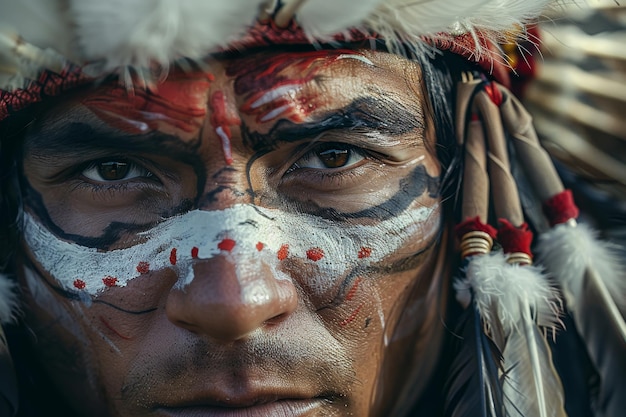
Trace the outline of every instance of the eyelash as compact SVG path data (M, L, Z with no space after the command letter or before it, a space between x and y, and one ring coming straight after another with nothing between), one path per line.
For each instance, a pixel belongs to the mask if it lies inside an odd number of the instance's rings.
M320 187L327 189L340 189L362 183L363 179L385 164L385 155L354 145L343 142L318 142L301 146L295 154L299 155L297 159L283 175L282 186L295 185L315 188ZM350 160L355 155L361 158L359 161L336 168L315 168L298 166L299 162L312 158L316 158L321 149L334 147L347 150L352 153Z
M313 171L326 171L323 175L333 175L345 170L358 164L362 161L368 159L373 159L372 155L360 147L340 142L324 142L311 145L307 145L303 153L290 167L285 173L288 174L298 170L306 169ZM302 166L304 161L313 161L316 157L321 166L326 164L320 157L320 153L332 151L347 151L347 161L340 166L336 167L318 167ZM350 162L356 157L362 158L355 162Z
M126 193L136 191L150 185L154 186L162 183L159 179L152 171L145 167L147 164L124 157L110 156L105 158L89 161L79 165L73 170L72 191L84 190L92 193L98 197L107 199L111 197L110 193ZM96 171L100 165L109 162L113 162L128 165L128 172L125 177L132 173L140 171L146 175L137 175L130 178L126 178L118 180L110 180L91 178L85 174L87 171L92 170Z

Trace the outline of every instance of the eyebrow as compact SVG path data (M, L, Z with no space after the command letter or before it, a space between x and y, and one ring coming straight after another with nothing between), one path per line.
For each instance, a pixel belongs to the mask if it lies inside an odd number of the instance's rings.
M114 150L164 154L164 150L182 154L191 154L196 152L198 144L183 143L174 136L156 131L141 135L127 135L93 126L93 122L79 121L52 123L52 127L44 126L37 130L28 132L25 137L28 151L44 158L59 154L69 158L74 157L84 157L85 151Z
M197 177L197 195L199 195L206 182L206 174L203 161L198 151L200 144L199 140L193 143L183 142L175 136L156 131L140 135L129 135L95 126L93 121L64 121L60 120L26 133L24 151L33 158L53 165L57 159L82 161L102 157L109 157L113 153L121 155L128 153L155 155L163 155L190 166L194 171Z
M416 130L423 131L424 127L424 115L415 108L408 108L400 103L388 97L378 97L368 96L358 98L342 109L332 111L314 121L303 123L295 123L289 120L283 119L276 123L267 134L249 131L242 125L242 130L244 145L256 152L262 152L271 150L280 142L288 143L315 138L326 132L336 130L344 130L364 129L378 132L391 137L401 136ZM383 148L391 146L384 138L373 136L368 136L367 142L377 145Z

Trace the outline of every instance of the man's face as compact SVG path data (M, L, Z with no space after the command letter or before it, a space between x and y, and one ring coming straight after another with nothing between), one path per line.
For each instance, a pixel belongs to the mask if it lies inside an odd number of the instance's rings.
M175 71L150 94L138 87L132 94L120 85L104 85L69 96L33 124L25 138L23 162L24 229L19 271L26 292L27 322L37 337L38 358L67 401L86 415L139 416L367 416L390 409L408 378L421 387L429 380L440 338L441 211L438 191L440 168L434 152L434 129L423 98L419 66L389 54L357 51L319 51L264 54L208 62L205 67ZM411 377L407 366L422 373Z

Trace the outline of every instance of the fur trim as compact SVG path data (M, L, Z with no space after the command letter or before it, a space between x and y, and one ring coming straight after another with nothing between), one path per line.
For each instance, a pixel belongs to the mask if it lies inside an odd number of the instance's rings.
M154 62L165 65L169 62L182 57L200 58L216 47L224 46L242 35L247 27L252 24L259 11L260 4L259 0L239 0L217 1L193 0L70 0L69 11L76 25L76 35L86 61L105 60L104 71L123 66L148 67Z
M534 319L539 326L553 328L559 324L560 304L558 293L543 274L542 269L535 266L524 266L507 264L507 255L499 251L488 254L472 257L465 271L465 278L454 283L456 292L472 290L477 307L489 331L493 330L491 323L501 322L505 332L518 331L519 319L523 314L521 305L528 305L534 313Z
M4 324L12 322L16 319L18 311L18 301L16 284L5 274L0 274L0 324Z
M182 57L197 59L240 38L261 12L271 10L276 0L232 0L228 1L176 0L0 0L0 28L11 29L26 41L43 50L50 48L76 64L99 63L98 70L105 71L127 67L148 68L155 63L165 66L170 62ZM438 33L474 32L482 29L492 33L505 31L538 15L551 0L361 0L283 0L297 9L296 19L311 40L327 38L351 28L376 31L393 45L406 40L418 48L425 45L420 39L421 35L436 38ZM0 48L0 70L4 68L4 57L12 50Z
M17 34L8 30L3 31L0 27L0 87L9 91L21 88L30 80L35 80L38 76L42 67L59 73L65 65L66 61L63 57L50 49L42 50L28 43L23 42Z
M539 261L552 273L562 286L562 290L569 307L573 309L577 309L577 301L582 296L584 280L583 276L588 266L592 265L598 276L602 277L603 283L606 287L608 294L612 295L618 307L622 312L626 312L626 297L620 295L626 294L626 268L616 250L616 245L599 240L596 232L587 225L580 223L573 227L567 224L558 225L540 236L537 251Z
M333 35L344 31L348 28L361 26L368 16L375 13L374 9L382 0L359 0L358 2L353 0L310 0L305 2L297 12L297 20L300 25L308 36L314 39L323 39Z
M496 1L486 0L424 0L420 1L410 0L389 0L381 3L376 13L369 17L366 21L367 26L384 34L395 32L401 36L432 35L442 32L467 32L479 30L484 30L500 32L510 30L521 23L537 17L541 12L552 1L548 0L500 0Z

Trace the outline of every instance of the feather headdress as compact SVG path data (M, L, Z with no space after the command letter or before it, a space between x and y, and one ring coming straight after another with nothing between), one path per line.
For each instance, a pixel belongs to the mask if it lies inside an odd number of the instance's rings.
M330 39L350 28L381 34L388 40L397 39L415 41L424 36L435 37L449 32L490 31L495 35L537 16L549 2L545 0L388 0L364 0L356 2L349 0L234 0L230 1L118 0L97 1L93 0L24 0L19 2L4 0L0 3L0 27L12 28L25 41L41 48L54 50L77 64L105 60L104 70L127 66L148 66L154 61L164 65L181 57L199 59L219 48L223 48L242 37L258 16L276 14L277 23L286 25L293 16L310 41Z
M514 35L528 36L520 27L555 1L543 0L236 0L225 1L167 0L0 0L0 120L46 97L53 96L92 78L115 73L128 83L166 71L171 63L184 60L198 61L215 52L269 44L333 44L337 42L383 41L389 51L404 54L448 50L479 64L492 73L509 64L496 45ZM529 117L506 89L480 78L469 77L457 87L462 102L457 112L459 145L464 148L463 218L459 220L460 250L466 262L455 288L465 310L456 332L462 342L451 364L451 377L447 384L446 414L456 416L564 416L563 393L546 338L546 331L559 326L560 303L557 291L541 267L532 266L531 240L509 161L509 153L525 167L526 174L540 200L549 201L567 194L547 154L540 148ZM611 416L623 411L623 371L626 354L624 285L614 274L621 265L585 226L572 227L574 216L566 205L553 229L540 239L541 262L556 280L602 380L597 407L599 414ZM0 274L0 320L11 318L13 301L10 284ZM591 306L588 291L594 294Z
M499 53L493 53L492 43L510 36L510 31L534 17L552 1L546 0L362 0L237 0L227 1L127 0L26 0L20 1L0 0L0 91L6 91L0 98L0 120L10 112L20 110L39 95L38 90L27 100L19 90L33 88L44 71L65 76L79 68L86 75L95 76L117 72L130 84L133 73L136 78L149 78L156 67L161 72L178 60L201 60L209 54L224 49L257 46L263 42L316 44L340 40L349 42L376 38L384 41L392 52L412 50L450 49L490 68L505 63Z

